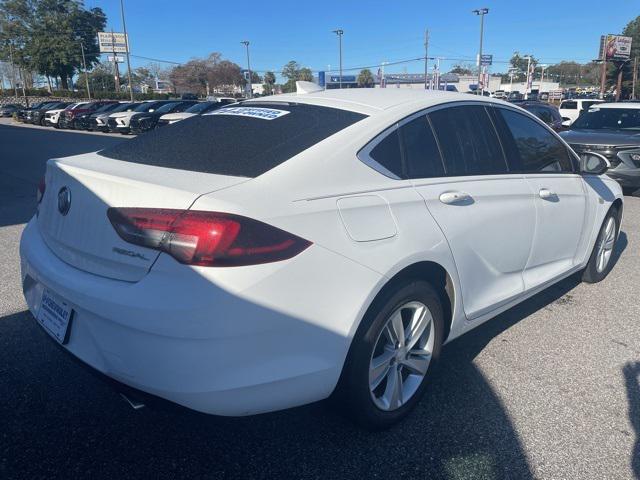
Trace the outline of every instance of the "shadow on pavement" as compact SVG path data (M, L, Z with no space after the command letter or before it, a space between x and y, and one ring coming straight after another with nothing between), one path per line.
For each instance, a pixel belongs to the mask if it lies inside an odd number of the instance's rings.
M624 366L623 371L627 391L628 403L629 405L628 410L629 420L632 425L635 432L635 444L631 459L631 467L636 479L640 479L640 362L630 362Z
M36 324L27 311L0 318L0 418L4 419L0 441L0 478L242 478L277 478L366 479L370 478L463 479L533 479L521 441L502 402L474 361L490 341L533 313L559 300L580 283L579 275L574 275L502 314L447 346L431 380L431 388L413 413L404 422L389 431L374 433L363 431L335 413L322 402L285 411L245 418L228 418L203 415L160 401L136 412L126 405L114 390L61 351ZM630 415L638 433L638 365L625 369L630 401ZM626 245L626 235L618 245L617 258ZM638 472L638 445L633 464Z

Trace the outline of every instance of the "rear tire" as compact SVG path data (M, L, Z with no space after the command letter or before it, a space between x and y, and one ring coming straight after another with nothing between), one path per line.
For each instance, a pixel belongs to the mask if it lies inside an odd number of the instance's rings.
M582 274L582 280L587 283L596 283L602 281L609 273L613 266L612 258L619 232L619 221L617 209L614 207L609 210L603 222L597 238L589 261Z
M439 295L429 283L419 280L408 280L394 287L375 300L363 320L355 336L337 389L333 399L336 406L367 429L376 430L388 428L409 414L424 394L427 387L429 375L441 352L444 330L443 311Z

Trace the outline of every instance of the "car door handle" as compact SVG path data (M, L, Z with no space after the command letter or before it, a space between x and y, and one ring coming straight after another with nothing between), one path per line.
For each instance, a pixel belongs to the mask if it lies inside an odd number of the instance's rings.
M465 192L452 191L450 192L445 192L441 194L439 198L442 203L447 204L456 204L469 203L472 199L471 195Z
M555 198L556 196L555 192L552 191L546 188L541 188L539 191L539 197L543 199L548 199Z

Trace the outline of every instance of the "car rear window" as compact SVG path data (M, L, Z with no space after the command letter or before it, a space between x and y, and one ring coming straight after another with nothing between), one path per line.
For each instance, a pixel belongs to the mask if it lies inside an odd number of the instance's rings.
M363 119L367 115L339 109L304 104L248 102L225 107L203 115L190 118L148 133L101 151L100 156L146 165L233 176L256 177L281 164L296 155L345 128Z

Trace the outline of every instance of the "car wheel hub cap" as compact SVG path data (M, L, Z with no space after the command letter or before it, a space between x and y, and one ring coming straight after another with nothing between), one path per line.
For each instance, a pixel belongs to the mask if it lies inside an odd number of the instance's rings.
M596 261L596 270L600 273L604 271L609 263L615 245L616 235L616 222L614 218L610 216L602 232L598 241L598 247Z
M423 303L412 301L401 306L390 315L376 341L370 362L369 373L369 386L371 397L375 405L382 410L391 411L399 408L412 398L422 383L426 374L431 361L434 343L433 318L429 309Z

